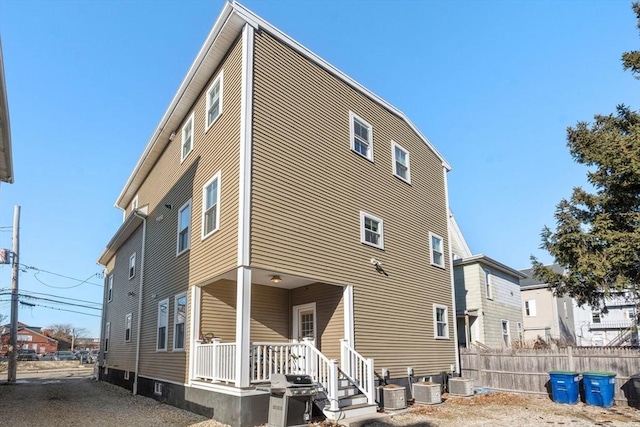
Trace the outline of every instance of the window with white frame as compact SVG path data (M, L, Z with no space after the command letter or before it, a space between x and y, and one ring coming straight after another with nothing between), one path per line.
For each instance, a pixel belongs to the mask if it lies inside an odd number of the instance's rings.
M125 316L125 342L130 342L131 340L132 319L132 313L130 313Z
M182 128L182 134L181 157L181 161L183 161L193 149L194 120L193 112Z
M219 229L220 194L221 180L221 171L218 171L203 187L203 205L202 210L203 214L202 219L202 239L204 239Z
M526 316L531 317L535 317L536 315L536 301L534 300L526 300L525 303L525 312Z
M113 274L112 274L108 276L108 281L107 300L108 302L112 301L113 295L113 285L114 281Z
M517 326L518 340L521 342L523 342L523 329L522 322L517 322Z
M444 268L444 256L443 241L442 237L430 232L429 234L430 238L431 263L431 264L439 267Z
M351 149L357 153L371 161L373 161L373 149L372 126L363 119L352 112L350 112L350 129Z
M136 269L136 253L134 253L130 256L129 263L129 279L135 277Z
M190 248L190 244L191 212L191 199L179 209L178 214L177 246L177 256Z
M158 309L157 332L157 345L156 349L159 351L167 351L168 329L168 322L169 300L165 299L158 303Z
M221 72L208 89L206 95L206 129L208 129L222 113L223 101L223 72Z
M186 320L187 298L187 293L183 293L175 296L174 313L174 350L184 350L185 346L185 328Z
M108 353L109 349L110 335L110 322L107 322L105 326L104 343L104 353Z
M491 274L489 270L485 270L485 278L486 298L489 299L493 299L492 290L492 285Z
M379 248L384 250L383 220L364 212L360 212L361 228L361 242L365 244Z
M502 325L502 331L503 341L505 345L506 346L510 346L510 340L509 325L509 321L507 320L503 320L501 321Z
M601 323L601 313L599 312L592 312L592 323Z
M411 183L410 176L410 157L409 152L402 147L398 144L392 141L392 148L393 170L394 175L408 183Z
M435 329L434 334L435 338L449 338L448 321L448 307L441 305L435 304L433 305L434 319L434 327Z

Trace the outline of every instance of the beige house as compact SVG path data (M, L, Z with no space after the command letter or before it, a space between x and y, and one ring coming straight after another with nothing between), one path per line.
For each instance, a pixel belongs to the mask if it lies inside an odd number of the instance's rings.
M450 232L453 257L458 343L462 346L479 345L494 348L510 347L514 342L522 341L522 315L519 280L527 276L483 254L472 254L452 214L450 220Z
M407 378L407 368L412 366L415 378L433 375L457 366L451 258L448 233L447 162L416 127L399 111L238 3L227 3L117 199L116 206L123 211L124 221L98 260L106 269L101 378L156 399L213 417L236 427L265 423L270 393L263 390L273 372L307 373L324 386L324 401L316 402L329 419L376 411L376 389L384 369L391 381Z

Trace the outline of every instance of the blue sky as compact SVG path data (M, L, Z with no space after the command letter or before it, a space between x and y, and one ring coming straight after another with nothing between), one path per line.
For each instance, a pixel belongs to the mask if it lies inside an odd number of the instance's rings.
M628 1L270 1L246 0L243 4L404 112L454 166L448 177L451 207L473 252L485 254L515 268L528 268L531 253L548 263L551 259L539 249L541 227L554 225L554 206L577 185L584 185L586 168L572 163L565 142L566 128L581 120L591 121L595 113L610 114L620 102L639 109L640 83L621 69L620 53L638 48L636 22ZM21 287L25 291L57 296L80 305L92 305L70 299L100 303L102 296L102 280L96 259L123 219L113 204L224 4L222 0L180 1L51 1L1 0L0 23L12 131L15 184L0 186L0 247L10 248L13 206L21 205ZM37 306L20 310L20 321L37 326L68 322L99 336L99 318ZM98 310L29 300L33 303L96 314ZM0 267L0 289L10 288L10 267ZM8 297L0 292L0 314L9 314Z

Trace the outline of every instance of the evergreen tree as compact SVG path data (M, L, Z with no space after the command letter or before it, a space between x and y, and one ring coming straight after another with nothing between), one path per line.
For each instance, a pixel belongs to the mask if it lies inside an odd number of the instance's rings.
M579 305L587 303L606 312L606 298L614 292L627 292L637 303L640 299L640 113L620 104L615 114L594 116L594 123L580 122L567 130L567 144L574 160L589 167L588 180L596 192L590 193L579 187L575 188L569 200L563 199L557 206L555 214L558 226L554 232L547 227L542 230L542 248L547 250L554 258L556 263L566 268L565 274L559 274L544 266L533 256L532 260L535 276L549 285L556 295L568 295L576 299ZM640 50L622 54L623 70L629 70L640 80ZM640 30L640 2L633 2L632 8L638 19L637 25Z

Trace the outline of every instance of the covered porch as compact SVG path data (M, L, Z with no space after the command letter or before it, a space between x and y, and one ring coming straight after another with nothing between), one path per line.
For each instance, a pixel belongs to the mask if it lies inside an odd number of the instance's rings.
M203 286L192 288L191 305L191 345L189 371L190 381L202 385L208 384L245 390L268 384L273 373L310 375L314 381L321 384L332 410L338 410L339 381L346 380L358 388L370 404L375 404L373 360L364 358L355 351L353 343L353 290L352 286L322 283L311 279L267 271L238 268L236 280L227 275Z

